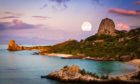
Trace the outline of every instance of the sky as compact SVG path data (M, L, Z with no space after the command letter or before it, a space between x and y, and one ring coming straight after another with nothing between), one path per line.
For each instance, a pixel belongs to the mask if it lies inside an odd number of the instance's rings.
M75 39L79 41L97 33L101 20L105 18L109 18L113 20L115 23L117 31L118 30L124 30L128 31L131 29L135 28L140 27L140 0L0 0L0 44L8 44L8 43L10 39L14 39L18 44L27 45L25 44L34 45L51 45L71 39ZM81 28L84 22L88 22L92 25L92 29L89 31L83 31Z

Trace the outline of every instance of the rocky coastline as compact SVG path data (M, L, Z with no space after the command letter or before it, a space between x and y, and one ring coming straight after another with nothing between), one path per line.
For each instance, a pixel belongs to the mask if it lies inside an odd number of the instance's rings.
M62 57L62 59L84 59L88 60L101 61L126 61L124 62L130 61L134 59L137 59L137 57L133 56L129 56L125 55L127 56L120 56L122 57L117 56L111 57L97 57L91 56L93 57L89 56L72 56L66 57Z
M101 61L126 61L124 62L129 61L134 59L138 59L137 58L136 56L125 55L127 56L121 56L107 57L108 56L104 57L100 57L92 56L78 55L65 54L59 53L50 53L46 51L49 51L50 47L51 46L36 46L30 47L20 46L17 44L16 44L15 40L10 40L9 44L8 45L8 49L9 51L13 51L28 50L37 50L40 52L36 52L32 54L35 55L39 55L37 54L49 56L60 57L63 59L84 59L88 60Z
M43 78L44 78L56 80L62 82L60 81L65 82L70 82L85 83L90 83L103 84L101 83L109 84L115 82L115 83L124 84L124 83L127 84L136 84L140 83L140 66L138 65L140 62L139 58L136 63L136 60L134 60L127 62L127 63L131 64L129 63L136 65L138 69L134 72L128 73L129 74L125 74L118 76L112 77L108 75L109 76L99 76L94 73L90 73L85 71L86 70L81 70L79 66L75 65L70 66L66 66L59 70L51 73L47 75L43 76L40 77Z

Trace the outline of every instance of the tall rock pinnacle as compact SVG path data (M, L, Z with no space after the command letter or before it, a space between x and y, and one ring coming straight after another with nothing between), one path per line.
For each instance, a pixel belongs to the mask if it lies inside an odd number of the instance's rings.
M114 21L108 18L106 18L102 20L100 24L99 29L97 35L103 35L101 34L114 36L116 35L115 31L116 32L115 28L115 24Z

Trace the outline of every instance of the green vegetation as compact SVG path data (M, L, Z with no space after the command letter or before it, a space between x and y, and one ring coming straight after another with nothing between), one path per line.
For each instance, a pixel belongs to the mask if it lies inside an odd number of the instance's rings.
M84 69L83 69L79 72L83 75L87 75L87 74L97 78L101 78L95 73L89 72Z
M130 55L133 56L139 56L140 54L140 28L135 29L128 31L130 32L122 31L116 31L117 35L117 36L102 35L98 36L100 35L94 35L89 37L84 40L82 40L79 42L75 40L71 40L58 44L55 45L51 47L51 52L56 53L72 54L76 56L79 55L91 56L100 57L106 57L117 56L115 57L126 56Z
M80 53L79 47L80 49L80 45L78 41L74 40L70 40L59 44L54 45L52 48L54 53L60 53L71 54L76 55L79 51Z

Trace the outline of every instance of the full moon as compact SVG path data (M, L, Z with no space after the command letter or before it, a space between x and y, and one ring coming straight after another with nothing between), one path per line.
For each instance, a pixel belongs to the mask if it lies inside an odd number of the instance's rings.
M83 24L81 26L82 31L91 31L92 29L92 24L91 23L86 21L87 22L83 22Z

